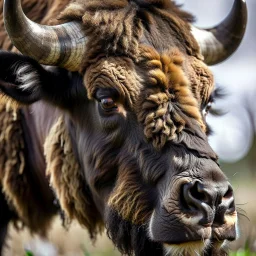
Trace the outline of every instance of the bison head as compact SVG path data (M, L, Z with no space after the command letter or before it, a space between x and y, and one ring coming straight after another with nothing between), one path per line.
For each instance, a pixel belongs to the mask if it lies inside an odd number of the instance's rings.
M24 103L32 103L41 100L60 107L66 116L66 121L75 154L81 168L82 176L89 189L95 207L103 220L114 243L123 253L141 255L164 255L164 250L173 255L220 254L227 241L232 241L237 237L237 215L232 187L218 165L217 157L209 145L206 136L208 130L203 112L211 100L214 89L213 77L206 64L215 64L225 59L233 53L238 46L243 36L246 22L246 6L244 0L236 0L230 14L221 24L212 29L202 30L191 26L192 17L178 8L174 3L167 1L148 1L144 0L124 1L73 1L60 16L68 23L51 27L35 24L24 15L19 0L5 0L5 21L7 30L15 46L23 53L35 59L40 63L65 68L52 71L41 66L33 59L8 53L1 53L1 90L6 94ZM7 82L4 74L9 73Z

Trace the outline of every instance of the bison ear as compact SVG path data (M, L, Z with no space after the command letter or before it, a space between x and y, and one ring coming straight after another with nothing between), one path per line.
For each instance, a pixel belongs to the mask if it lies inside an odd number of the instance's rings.
M68 107L79 98L86 95L85 87L83 85L82 78L79 74L75 73L70 74L67 70L56 67L47 67L42 66L32 58L18 54L2 51L0 51L0 93L15 100L20 103L25 104L30 104L40 100L44 100L54 105L64 108Z
M1 93L21 103L25 104L29 104L34 102L40 100L41 96L40 88L41 80L45 73L43 68L34 60L28 57L21 55L4 51L0 51L0 87Z

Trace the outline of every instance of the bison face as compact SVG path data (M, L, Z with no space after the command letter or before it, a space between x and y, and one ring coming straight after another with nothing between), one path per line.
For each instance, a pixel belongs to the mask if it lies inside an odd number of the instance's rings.
M64 70L47 70L28 57L1 52L2 67L1 72L8 80L2 79L1 88L3 92L21 102L29 104L41 99L61 108L66 115L67 125L76 157L81 168L82 176L92 198L91 204L97 205L90 208L99 212L104 221L110 236L121 252L130 254L142 250L148 255L163 252L163 246L169 253L191 255L205 251L209 255L213 250L222 250L225 242L236 239L236 227L237 219L232 189L217 163L217 157L208 144L206 134L207 130L202 110L209 100L213 90L213 81L211 73L203 62L194 57L186 55L176 47L160 53L150 46L141 44L137 61L127 57L102 57L91 63L82 76L76 73L69 73ZM62 83L62 91L56 94L56 86ZM91 209L83 209L87 213ZM12 68L16 68L14 74Z
M168 252L186 255L192 255L204 252L211 253L213 248L222 250L227 241L233 241L236 237L237 215L234 202L233 191L225 176L220 169L217 162L217 157L208 144L206 134L206 125L201 110L210 97L213 87L213 80L210 72L204 64L193 59L184 59L182 53L176 49L162 55L157 53L154 49L147 47L141 47L141 58L139 63L135 64L129 59L112 57L102 59L88 69L84 78L84 83L91 101L91 105L94 110L86 115L90 116L90 129L77 141L86 140L78 151L86 169L91 171L85 174L93 191L97 191L98 196L106 199L107 203L104 207L104 213L109 234L120 250L127 253L126 243L130 240L132 248L136 247L130 236L134 227L144 230L144 236L153 243L164 246ZM208 78L205 82L206 87L201 88L196 78L203 74ZM89 129L87 123L81 130Z

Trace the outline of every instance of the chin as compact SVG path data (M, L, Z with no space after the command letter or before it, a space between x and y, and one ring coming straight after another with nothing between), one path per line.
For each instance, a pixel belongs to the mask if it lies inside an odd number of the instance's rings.
M225 250L226 252L225 248L227 243L224 241L212 241L209 239L207 239L203 241L196 241L188 242L177 244L164 244L164 248L166 253L166 256L198 256L202 255L217 256L226 255Z
M186 256L196 256L200 255L204 252L206 252L207 248L209 248L211 243L209 239L208 239L204 241L197 241L189 242L178 244L164 244L165 252L166 250L166 255L179 256L179 255Z

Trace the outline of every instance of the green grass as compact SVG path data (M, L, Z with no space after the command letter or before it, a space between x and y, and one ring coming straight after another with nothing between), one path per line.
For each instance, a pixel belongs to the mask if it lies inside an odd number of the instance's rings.
M31 251L27 250L26 249L25 256L34 256L34 255Z
M236 251L231 251L229 255L232 256L256 256L256 252L251 252L251 251L249 247L250 242L248 241L247 240L243 248L242 248L235 252ZM93 253L92 254L86 249L84 245L81 246L83 251L84 256L108 256L119 255L119 253L117 251L113 252L114 251L110 249L103 252ZM25 256L35 256L32 251L26 250L25 252Z
M256 256L256 253L252 252L248 249L241 249L236 252L230 252L230 256ZM32 252L28 251L26 251L25 256L34 256L34 254ZM84 256L90 256L90 254L85 248L84 251Z
M90 254L84 247L84 256L90 256Z
M250 247L250 239L246 239L248 240L245 242L244 248L239 249L237 252L232 252L231 251L230 256L256 256L256 253L255 252L251 252Z
M249 250L239 250L236 252L232 252L231 251L230 256L256 256L256 253L252 252Z

